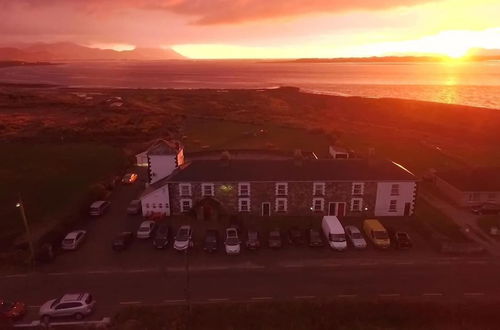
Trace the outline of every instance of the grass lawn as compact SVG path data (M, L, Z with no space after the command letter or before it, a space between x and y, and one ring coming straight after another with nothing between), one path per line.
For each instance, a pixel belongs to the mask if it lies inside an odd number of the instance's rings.
M206 119L188 118L184 124L182 132L187 138L183 140L187 150L192 151L198 151L203 149L202 146L209 146L209 149L268 149L275 148L281 150L291 150L300 149L304 151L313 151L319 156L324 157L328 157L328 148L330 144L329 137L317 131L295 128L279 126L273 123L259 124L244 123L232 121L227 121L215 119Z
M41 144L1 143L0 148L0 214L0 239L5 242L6 237L11 237L23 231L22 223L19 212L15 205L20 193L24 202L27 218L34 229L53 219L74 212L78 212L91 184L118 174L120 169L126 164L121 149L97 144Z

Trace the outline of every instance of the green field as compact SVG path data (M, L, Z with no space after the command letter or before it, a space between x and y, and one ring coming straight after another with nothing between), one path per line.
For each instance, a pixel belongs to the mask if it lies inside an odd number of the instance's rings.
M0 148L0 220L0 238L4 242L6 237L12 237L23 230L19 212L15 205L20 194L23 200L28 219L35 229L57 217L78 212L91 184L117 174L126 162L121 149L97 144L39 144L17 143L1 143Z

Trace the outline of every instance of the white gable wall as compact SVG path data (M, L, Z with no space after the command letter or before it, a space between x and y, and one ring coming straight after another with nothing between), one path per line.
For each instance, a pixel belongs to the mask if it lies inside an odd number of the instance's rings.
M149 161L150 165L149 169L150 173L150 183L154 183L168 176L175 170L176 166L176 157L175 153L170 155L149 155Z
M143 216L146 217L152 214L156 213L160 213L166 216L169 216L171 211L170 210L168 185L166 185L142 197L141 198L141 203Z
M145 152L140 153L136 155L136 164L137 166L146 167L148 166L148 158L146 150Z
M414 182L399 182L377 182L377 192L374 212L375 216L403 216L406 203L411 203L409 215L412 215L414 211L416 183ZM395 196L391 196L391 189L393 184L399 184L399 195ZM396 212L389 211L390 207L390 200L396 200Z

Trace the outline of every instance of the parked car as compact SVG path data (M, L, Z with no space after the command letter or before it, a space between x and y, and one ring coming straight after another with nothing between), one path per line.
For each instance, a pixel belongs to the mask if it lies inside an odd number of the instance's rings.
M105 201L101 200L100 201L96 201L92 203L89 210L89 214L92 216L101 216L106 213L106 212L109 208L111 204L109 201Z
M226 254L231 255L236 255L240 254L241 248L240 246L241 242L239 238L238 230L233 227L231 227L226 229L225 248Z
M303 245L305 244L305 240L302 232L298 227L294 226L288 230L288 243L292 245L299 246Z
M396 249L408 249L412 247L412 243L409 234L405 232L396 230L395 229L390 227L386 227L392 246Z
M218 231L213 229L210 229L206 231L204 241L203 250L210 253L215 252L218 250L219 244L219 235Z
M480 205L476 206L471 209L473 213L482 215L489 214L493 214L495 215L500 213L500 205L492 203L487 203Z
M338 251L342 251L346 249L347 245L344 228L343 227L339 220L336 216L324 216L322 220L322 229L325 237L328 243L331 248Z
M76 250L83 242L86 236L86 231L84 230L76 230L78 231L73 231L67 234L61 243L61 248L64 250Z
M376 248L386 249L390 247L390 239L386 230L382 224L378 220L374 219L366 219L363 223L363 229L365 233L369 240L373 243Z
M168 246L171 234L171 230L168 224L163 223L159 225L158 226L155 232L153 242L153 246L157 248L158 249L162 249L167 247Z
M282 243L281 234L279 230L280 229L275 229L271 231L270 230L268 237L268 244L269 248L276 249L280 248L282 247Z
M259 248L260 248L260 242L259 235L258 231L254 230L249 230L247 233L246 247L251 250L255 250Z
M156 227L156 223L154 221L148 220L147 221L143 221L137 231L136 237L140 239L147 239L151 237Z
M130 184L135 182L138 178L138 174L134 173L128 173L124 175L121 181L125 184Z
M129 204L126 211L127 211L127 214L132 215L136 215L141 213L142 208L141 201L139 200L132 200Z
M192 239L192 231L191 226L187 225L182 225L178 230L176 235L174 239L174 249L178 251L184 251L191 247L194 245Z
M312 228L308 230L309 246L312 247L323 247L324 245L324 243L321 237L320 231Z
M359 249L364 249L367 247L367 243L363 236L362 235L359 229L355 226L349 225L351 226L345 226L344 229L349 242L354 248Z
M25 304L21 302L17 302L6 300L0 298L0 320L6 320L15 321L20 319L25 315L26 311L26 306Z
M39 310L39 315L43 323L49 323L51 319L61 317L75 317L75 319L80 320L92 313L96 303L91 294L87 293L78 293L74 294L66 294L59 298L50 300L44 303Z
M112 246L113 250L117 251L121 251L127 249L131 244L133 240L134 236L132 232L123 232L119 234L118 234L113 241Z

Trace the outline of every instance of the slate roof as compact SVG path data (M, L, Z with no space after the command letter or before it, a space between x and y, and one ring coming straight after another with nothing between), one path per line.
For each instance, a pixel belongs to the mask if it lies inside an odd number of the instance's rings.
M147 150L147 154L150 155L176 155L178 151L179 147L173 142L168 141L164 140L158 140L156 143Z
M241 182L248 181L285 181L289 182L296 181L416 181L416 177L410 173L390 162L372 162L357 159L349 160L319 159L321 160L303 160L299 166L294 160L232 160L228 161L216 160L199 160L184 164L170 175L165 182L232 182L237 181Z
M471 191L496 192L500 191L500 167L481 167L483 168L478 168L454 170L436 173L437 176L459 189L463 191Z

